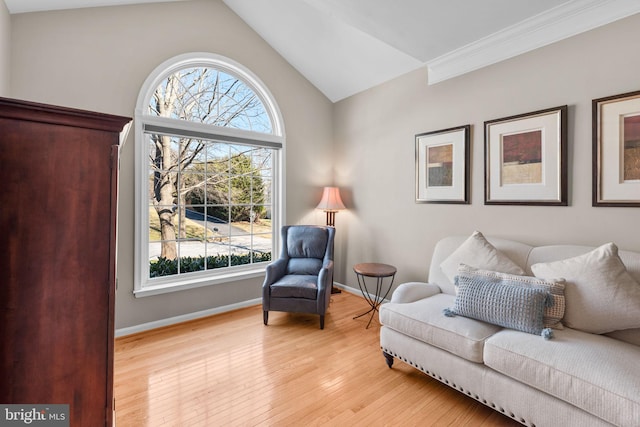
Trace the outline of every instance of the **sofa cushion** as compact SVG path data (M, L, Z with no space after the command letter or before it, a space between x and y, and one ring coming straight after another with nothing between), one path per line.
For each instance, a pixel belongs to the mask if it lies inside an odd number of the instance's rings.
M460 263L483 269L513 274L525 274L524 270L486 240L482 233L478 231L474 231L474 233L467 239L439 265L449 280L453 283Z
M461 263L458 269L458 278L462 277L466 279L480 278L492 283L499 283L517 286L542 289L550 293L553 300L553 304L545 308L543 316L543 323L545 328L563 329L562 320L565 310L565 298L564 293L565 283L564 279L557 279L549 280L528 276L514 275L475 268Z
M570 403L611 423L621 426L637 426L637 422L640 418L640 369L638 369L640 357L640 347L617 341L607 337L565 328L556 332L553 340L547 341L541 340L532 335L510 330L503 330L487 339L484 349L484 361L486 365L501 373Z
M622 341L633 344L640 347L640 328L635 328L633 329L628 329L615 331L605 334L606 336Z
M410 303L388 303L381 305L379 314L381 324L404 334L452 353L458 356L473 362L482 363L484 340L501 329L501 327L465 317L447 317L442 314L443 310L453 304L455 296L447 294L439 294Z
M544 328L543 319L545 308L553 302L551 294L545 289L512 285L504 281L495 281L481 275L471 275L462 273L456 277L456 285L458 289L458 293L451 308L445 310L446 316L459 315L472 318L505 327L533 334L541 334Z
M559 261L533 264L531 268L535 276L550 279L561 277L566 279L565 291L566 305L564 324L572 328L588 332L600 334L613 331L640 327L640 286L628 272L618 255L618 250L616 244L608 243L582 255Z

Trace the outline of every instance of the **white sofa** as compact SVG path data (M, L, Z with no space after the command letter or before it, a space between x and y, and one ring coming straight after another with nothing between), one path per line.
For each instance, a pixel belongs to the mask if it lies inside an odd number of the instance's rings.
M619 250L618 255L636 286L623 302L604 297L595 320L604 324L610 319L622 319L625 329L599 334L587 332L568 327L553 330L553 338L547 340L541 336L510 329L462 316L446 317L442 311L455 305L456 295L455 286L443 269L472 237L454 236L445 238L437 243L431 260L428 283L414 282L401 284L394 292L390 301L380 306L380 344L390 369L396 358L484 404L527 426L591 426L610 425L635 427L640 426L640 326L626 328L640 321L640 253ZM486 237L491 246L523 269L524 275L533 277L532 266L591 254L597 248L575 245L533 246L505 239ZM592 314L572 300L577 288L568 279L565 297L567 312L589 321ZM465 263L474 265L467 252ZM621 307L628 312L620 313Z

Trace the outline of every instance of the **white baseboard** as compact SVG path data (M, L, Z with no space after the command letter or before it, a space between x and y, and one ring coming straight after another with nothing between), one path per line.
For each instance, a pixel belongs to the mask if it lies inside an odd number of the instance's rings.
M344 285L340 283L336 282L334 282L334 287L345 291L363 298L362 292L359 289Z
M260 304L262 301L261 297L256 299L250 300L228 305L200 311L172 317L124 328L116 329L115 333L115 337L121 337L158 328L172 325L213 315L227 312ZM357 296L363 298L363 294L359 289L334 282L334 286L339 289ZM388 300L383 301L387 302Z
M355 295L359 297L364 298L364 296L361 290L357 288L350 287L336 282L334 282L334 286L337 288L345 291ZM372 294L368 293L369 296L371 300L375 299L375 294ZM388 297L381 302L385 303L389 301Z
M146 331L183 322L197 319L213 315L227 312L255 305L261 304L263 298L258 298L256 299L250 300L228 305L200 311L177 316L150 322L134 326L118 329L115 332L115 337L120 337Z

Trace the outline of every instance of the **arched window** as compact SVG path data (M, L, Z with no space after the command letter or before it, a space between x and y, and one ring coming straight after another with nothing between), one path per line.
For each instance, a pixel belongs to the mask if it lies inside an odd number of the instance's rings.
M133 290L136 296L150 295L261 275L278 245L278 233L282 212L282 190L284 132L281 116L274 100L262 82L244 67L227 58L211 54L197 53L178 56L163 63L147 78L140 92L135 114L136 138L136 282Z

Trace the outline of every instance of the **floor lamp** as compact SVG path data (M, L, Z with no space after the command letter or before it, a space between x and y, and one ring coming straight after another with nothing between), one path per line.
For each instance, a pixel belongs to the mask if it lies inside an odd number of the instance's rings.
M338 187L324 187L322 198L317 208L326 212L326 225L335 228L335 214L340 210L346 209L341 199ZM340 293L341 291L333 286L333 276L332 279L332 286L331 293Z

